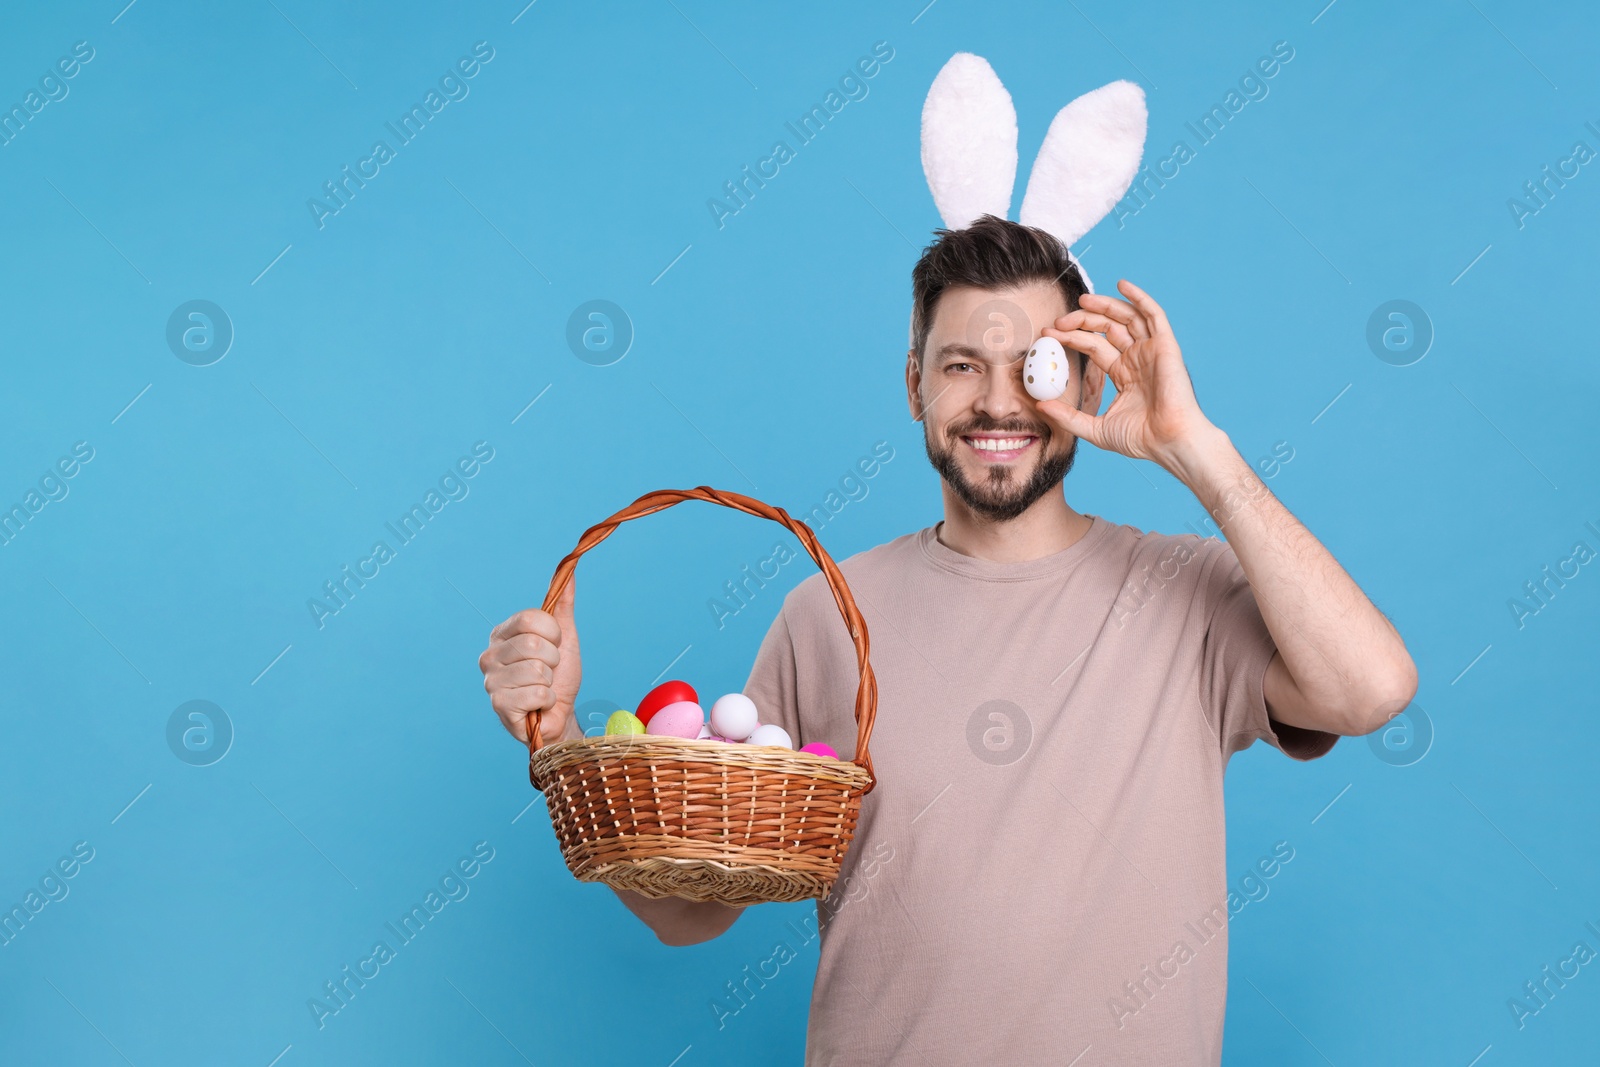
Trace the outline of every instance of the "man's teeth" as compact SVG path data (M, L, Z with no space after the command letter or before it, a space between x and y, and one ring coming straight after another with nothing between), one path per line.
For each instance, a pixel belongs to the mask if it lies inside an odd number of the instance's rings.
M1031 442L1032 437L1002 438L969 438L969 443L979 450L996 451L1009 451L1022 449Z

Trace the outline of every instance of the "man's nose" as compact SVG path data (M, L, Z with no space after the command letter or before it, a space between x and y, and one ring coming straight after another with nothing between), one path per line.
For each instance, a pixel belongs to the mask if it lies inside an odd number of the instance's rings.
M977 405L979 410L996 419L1017 415L1024 410L1023 399L1024 392L1020 380L1020 358L1008 363L997 360L991 364Z

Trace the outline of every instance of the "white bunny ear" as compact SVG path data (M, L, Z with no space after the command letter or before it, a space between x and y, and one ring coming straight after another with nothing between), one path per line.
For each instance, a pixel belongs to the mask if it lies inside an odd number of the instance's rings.
M1018 163L1016 113L1011 97L986 59L963 51L952 56L935 79L927 95L922 114L922 162L928 185L947 229L963 229L986 213L1005 218L1008 214Z
M1147 129L1147 113L1143 91L1133 82L1118 80L1080 96L1058 112L1052 122L1033 167L1020 211L1019 222L1048 231L1069 247L1110 212L1128 188L1138 170Z
M1091 294L1096 292L1090 278L1080 262L1068 248L1068 258L1077 269L1084 286L1086 292Z

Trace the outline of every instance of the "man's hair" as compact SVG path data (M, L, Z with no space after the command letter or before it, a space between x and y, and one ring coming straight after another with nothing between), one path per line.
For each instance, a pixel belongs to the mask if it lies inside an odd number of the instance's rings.
M1068 312L1078 309L1080 297L1087 291L1081 275L1069 257L1066 247L1049 232L986 214L964 229L939 229L912 271L913 305L910 342L920 362L940 297L949 287L967 286L989 290L1012 289L1038 280L1060 286ZM1086 367L1087 355L1078 354L1080 375Z

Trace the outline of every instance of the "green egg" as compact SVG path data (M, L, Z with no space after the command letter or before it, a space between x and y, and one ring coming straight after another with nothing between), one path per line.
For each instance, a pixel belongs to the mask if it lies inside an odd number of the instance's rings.
M624 710L618 710L610 715L607 721L605 731L606 735L619 735L646 734L645 724L631 712Z

